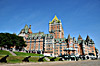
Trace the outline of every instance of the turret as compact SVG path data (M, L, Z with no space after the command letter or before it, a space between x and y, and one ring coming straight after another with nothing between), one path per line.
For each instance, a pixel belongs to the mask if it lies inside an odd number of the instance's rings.
M72 42L72 39L69 33L67 40L68 38L68 42L72 43L70 42Z
M74 36L73 38L73 42L76 43L76 40Z
M79 34L78 40L82 40L82 38Z
M86 41L90 41L91 40L89 36L87 34Z
M58 19L56 15L55 16L52 20L53 21L49 22L49 33L55 36L53 37L55 38L64 38L64 32L61 21Z
M68 39L72 39L69 33L67 40Z
M28 25L26 24L24 28L24 29L28 29Z
M30 24L28 32L31 34L32 34L31 26Z

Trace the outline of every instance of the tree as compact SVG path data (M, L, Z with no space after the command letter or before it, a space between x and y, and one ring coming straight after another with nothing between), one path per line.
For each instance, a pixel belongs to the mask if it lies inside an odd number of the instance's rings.
M17 38L17 42L18 42L16 45L16 49L22 50L22 48L28 46L25 44L25 40L24 42L23 37L18 36Z
M3 37L4 39L4 36L1 32L0 35L0 46L2 51L2 47L3 47L5 43Z
M1 50L3 46L4 47L8 49L10 49L10 48L15 46L17 48L15 49L20 49L20 50L24 47L26 47L25 41L24 41L23 37L18 36L14 34L4 33L0 33L0 44Z

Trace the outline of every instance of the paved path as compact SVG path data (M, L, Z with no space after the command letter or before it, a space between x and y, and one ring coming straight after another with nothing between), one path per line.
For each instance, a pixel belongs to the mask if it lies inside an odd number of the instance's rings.
M14 52L10 51L9 51L13 56L17 56Z
M0 66L100 66L100 60L86 60L84 61L65 61L51 62L43 62L31 63L33 62L28 63L24 63L10 64L0 64Z
M11 51L10 51L6 49L2 48L2 50L5 50L9 52L14 56L18 56L16 54ZM0 47L0 49L1 49L1 48Z

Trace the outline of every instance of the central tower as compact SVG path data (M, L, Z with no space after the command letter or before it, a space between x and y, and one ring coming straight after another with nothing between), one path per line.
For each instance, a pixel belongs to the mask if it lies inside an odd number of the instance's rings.
M55 16L51 22L49 22L49 33L54 35L54 38L64 38L64 33L61 21L58 19L56 15Z

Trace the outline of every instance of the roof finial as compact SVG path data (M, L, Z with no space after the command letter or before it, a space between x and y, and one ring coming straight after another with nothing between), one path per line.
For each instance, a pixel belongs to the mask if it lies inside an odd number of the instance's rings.
M56 14L52 21L57 20L59 19L57 17Z
M56 22L57 23L61 23L61 21L57 18L56 14L55 16L52 20L52 21L48 23L50 24Z

